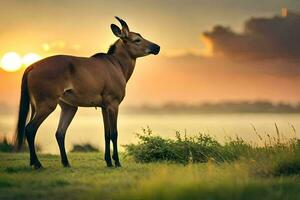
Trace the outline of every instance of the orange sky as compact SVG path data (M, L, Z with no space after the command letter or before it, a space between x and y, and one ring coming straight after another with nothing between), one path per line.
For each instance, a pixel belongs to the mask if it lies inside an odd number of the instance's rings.
M270 100L276 102L282 101L289 102L298 102L300 99L300 93L298 91L300 87L300 79L292 76L279 76L270 74L260 73L259 74L254 71L242 71L238 68L232 67L234 65L231 61L217 60L213 59L202 61L196 56L168 57L150 57L139 60L132 78L129 82L127 88L127 95L124 103L128 105L153 104L158 104L170 102L182 102L186 103L213 102L228 100L236 101L241 100ZM17 104L20 90L20 79L23 72L11 73L0 70L1 83L0 88L1 94L1 100L10 104ZM251 68L251 64L247 64L246 68ZM228 71L228 66L232 66ZM222 68L218 66L222 64Z
M300 4L293 1L288 1L283 5L281 1L267 0L262 1L259 6L251 1L222 1L218 7L212 7L210 1L171 1L136 1L132 1L125 5L118 2L92 1L88 4L80 0L55 2L50 0L40 1L25 1L9 0L1 2L0 9L0 60L6 52L13 51L23 56L31 51L43 57L55 54L68 54L84 56L89 56L97 52L105 51L115 39L109 28L110 24L116 22L113 16L118 15L125 19L132 30L140 33L145 37L161 45L162 49L160 56L151 56L138 60L135 72L127 87L127 96L124 103L129 105L152 104L160 104L170 102L199 103L199 102L233 100L263 100L293 102L300 102L298 67L300 63L288 55L294 55L298 56L299 50L291 44L285 42L285 35L281 34L283 41L278 40L278 44L287 54L282 57L283 53L277 49L273 51L269 44L275 42L263 39L256 42L257 35L262 33L267 39L269 33L257 28L261 20L251 21L251 17L266 18L272 23L279 19L272 16L280 14L280 8L285 7L300 8ZM0 69L0 102L15 105L18 101L22 71L11 73L5 72ZM286 24L299 20L297 14L295 18L289 16L281 23ZM263 48L252 47L253 43L263 43ZM230 28L213 29L217 25ZM206 36L205 42L200 39Z

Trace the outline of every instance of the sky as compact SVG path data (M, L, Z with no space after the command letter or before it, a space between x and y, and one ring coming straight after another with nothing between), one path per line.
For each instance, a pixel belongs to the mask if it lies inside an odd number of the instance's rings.
M300 67L300 44L300 1L259 0L191 0L181 1L177 0L151 1L134 0L127 2L122 1L80 0L1 0L0 5L0 61L7 52L17 52L21 57L29 53L36 53L42 58L57 54L68 54L80 56L90 56L98 52L105 52L112 43L117 39L110 30L110 23L117 23L113 16L118 16L127 21L129 28L161 46L161 53L157 56L150 56L139 59L134 73L127 87L127 94L124 103L128 105L155 104L163 104L169 102L177 102L191 104L204 102L268 100L274 102L287 102L291 103L300 102ZM17 104L19 96L20 82L23 68L16 72L6 72L0 68L0 102L8 104ZM281 12L282 8L287 8L287 15Z

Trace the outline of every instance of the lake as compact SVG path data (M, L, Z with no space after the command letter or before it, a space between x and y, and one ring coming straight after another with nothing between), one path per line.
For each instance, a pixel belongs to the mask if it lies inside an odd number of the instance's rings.
M119 118L119 145L137 142L136 133L141 133L141 129L148 126L152 129L154 134L160 135L163 137L174 138L176 130L189 135L194 135L198 133L206 133L214 136L223 143L226 137L233 137L238 136L255 143L259 144L260 142L252 126L254 125L258 133L266 137L267 133L272 136L276 136L275 122L278 126L281 134L288 138L296 136L292 126L292 124L295 128L299 138L299 133L297 132L300 128L300 114L209 114L163 114L157 115L151 114L125 114L121 112ZM67 150L71 149L72 144L77 143L90 143L102 149L104 145L104 138L102 116L100 110L81 108L77 113L67 132L66 141L66 146ZM35 141L42 146L42 152L56 154L59 152L55 137L55 133L59 117L58 109L49 116L40 128ZM16 115L10 114L0 114L0 134L11 137L15 128L16 120Z

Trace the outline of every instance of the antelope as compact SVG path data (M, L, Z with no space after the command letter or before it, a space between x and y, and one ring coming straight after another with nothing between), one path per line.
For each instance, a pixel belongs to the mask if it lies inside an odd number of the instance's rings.
M76 113L78 107L100 107L101 109L104 123L105 153L104 157L107 167L113 167L111 156L110 145L112 141L113 149L112 157L114 161L115 167L122 167L119 160L117 143L118 139L117 121L119 106L125 96L126 85L134 70L137 58L152 54L157 55L160 50L160 46L142 37L139 33L131 32L126 22L118 17L115 17L121 25L121 30L117 25L113 24L110 26L113 33L118 39L110 47L107 53L98 53L90 57L79 57L67 55L57 55L45 58L31 65L25 70L22 78L18 120L15 139L17 148L19 151L25 140L25 134L30 153L30 165L37 169L42 167L35 150L35 137L38 129L45 119L56 109L58 104L61 108L59 123L55 136L58 144L61 157L61 162L64 167L70 167L65 148L65 137L67 129ZM29 108L31 111L31 115L28 121Z

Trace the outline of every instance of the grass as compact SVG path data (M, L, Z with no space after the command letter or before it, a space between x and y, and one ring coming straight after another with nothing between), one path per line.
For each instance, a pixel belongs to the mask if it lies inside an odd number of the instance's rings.
M44 165L44 169L36 171L32 169L28 166L28 155L24 153L17 154L7 153L0 153L1 162L0 167L0 199L116 199L230 199L299 199L300 193L300 179L298 175L286 176L269 176L265 177L254 174L247 167L250 163L242 160L231 163L226 163L218 164L214 162L191 164L185 165L170 163L151 163L145 164L137 163L130 158L122 156L123 164L123 168L107 169L100 153L70 153L69 158L73 168L64 168L60 165L59 156L41 154L39 156L41 161Z
M96 152L81 153L83 152L69 153L69 158L72 168L63 168L60 163L60 157L56 155L39 154L39 158L45 168L40 170L34 170L28 166L29 158L28 153L0 153L0 199L95 199L116 200L123 199L132 200L136 199L149 200L156 199L160 200L177 199L208 199L242 200L253 199L275 200L284 199L291 200L300 198L300 142L297 138L282 139L277 126L277 138L272 138L268 136L264 139L259 135L264 145L254 145L246 142L240 138L229 139L223 145L210 136L201 134L190 137L177 133L176 139L165 139L153 134L150 129L145 129L143 134L138 135L139 143L125 146L126 153L121 153L122 168L106 168L102 153Z

